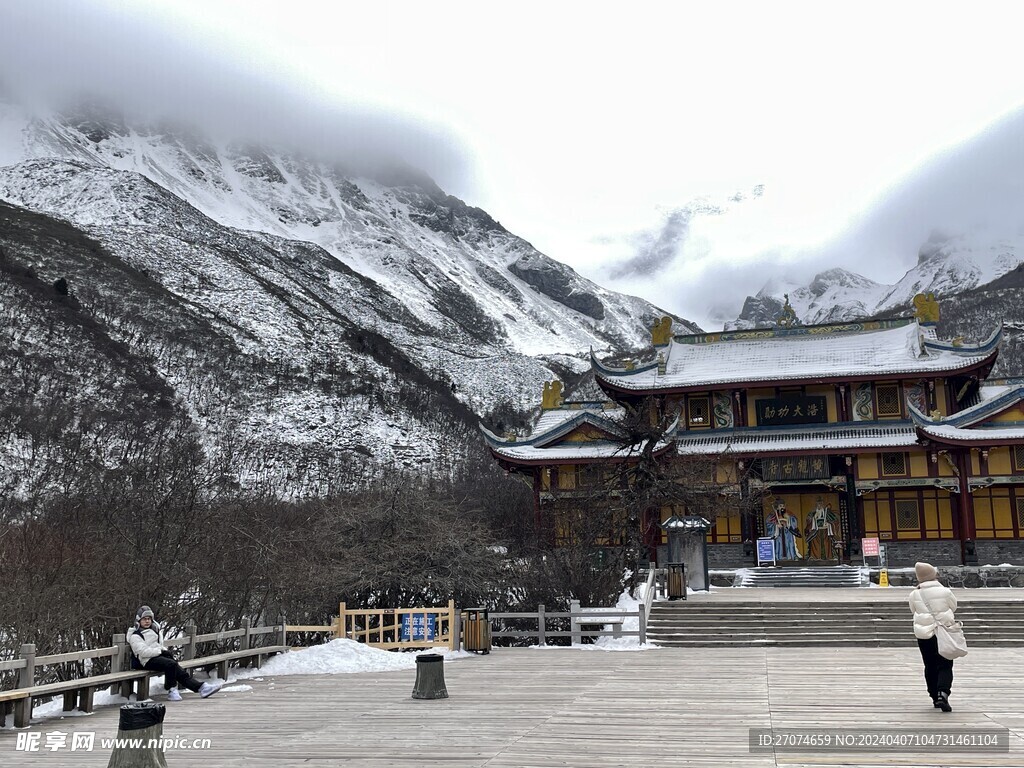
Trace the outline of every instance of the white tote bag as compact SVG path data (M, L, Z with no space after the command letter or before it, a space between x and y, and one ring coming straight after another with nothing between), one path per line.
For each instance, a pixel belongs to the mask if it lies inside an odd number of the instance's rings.
M948 626L936 622L936 635L938 653L943 657L951 660L965 656L968 652L967 643L963 630L962 622L955 621Z

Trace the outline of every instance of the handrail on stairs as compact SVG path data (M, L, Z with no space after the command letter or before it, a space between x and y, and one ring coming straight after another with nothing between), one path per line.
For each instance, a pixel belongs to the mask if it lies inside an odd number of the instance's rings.
M653 565L649 569L648 577L644 587L644 602L643 607L645 619L649 619L652 605L656 594L659 582L658 577L659 569Z

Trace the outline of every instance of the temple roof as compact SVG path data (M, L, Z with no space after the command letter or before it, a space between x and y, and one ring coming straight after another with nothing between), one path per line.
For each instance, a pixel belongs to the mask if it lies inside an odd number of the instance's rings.
M1010 379L1003 382L983 386L979 388L979 403L942 419L940 424L957 427L967 427L975 425L1011 407L1024 400L1024 379ZM922 418L931 419L918 412Z
M592 365L599 383L622 393L696 389L730 385L806 381L873 379L898 376L950 374L977 368L995 359L1002 328L997 329L982 343L971 345L937 340L932 327L922 327L910 318L884 321L751 330L676 337L656 349L663 361L664 371L659 373L659 360L626 369L604 365L592 354Z
M629 460L640 455L644 444L625 445L614 438L624 434L614 417L624 412L622 408L609 408L606 403L566 404L561 408L542 411L529 437L501 437L481 426L481 431L495 457L519 464L562 462L567 463L584 463L588 461ZM607 435L607 439L589 439L578 442L561 440L586 423ZM667 439L657 443L654 448L656 454L664 453L672 443ZM667 436L674 433L678 421L666 431Z
M1003 411L1024 399L1024 381L993 397L988 398L971 408L945 418L935 418L925 415L912 405L907 405L919 438L944 444L957 445L976 445L981 446L1019 444L1024 441L1024 419L1018 423L983 422L987 418Z
M882 423L821 425L779 428L772 427L742 428L724 430L680 431L675 440L679 455L716 454L753 455L782 452L815 453L854 452L916 446L917 432L913 423L908 421Z

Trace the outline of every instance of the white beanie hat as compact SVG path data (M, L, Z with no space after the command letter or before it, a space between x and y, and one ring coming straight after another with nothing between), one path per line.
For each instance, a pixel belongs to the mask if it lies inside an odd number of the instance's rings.
M923 562L919 562L915 564L915 574L918 582L937 580L938 572L936 568L930 564Z

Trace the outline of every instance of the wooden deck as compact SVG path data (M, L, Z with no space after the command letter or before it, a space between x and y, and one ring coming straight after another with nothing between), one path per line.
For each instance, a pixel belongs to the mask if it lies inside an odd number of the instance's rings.
M247 680L254 690L223 693L205 701L188 694L181 703L169 703L164 735L212 739L210 750L169 750L167 758L171 768L223 766L401 766L410 765L514 767L538 766L821 766L825 765L1024 766L1024 649L977 649L956 664L952 714L935 711L925 692L917 649L664 649L641 652L612 652L566 649L495 649L491 655L445 662L449 700L411 700L415 671ZM811 727L1010 728L1010 753L890 753L750 754L747 729L759 727L790 728ZM110 751L17 752L15 732L0 731L0 763L4 766L106 766ZM97 739L116 735L117 707L99 708L93 716L49 720L31 727L33 732L96 731Z

